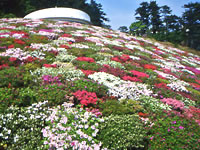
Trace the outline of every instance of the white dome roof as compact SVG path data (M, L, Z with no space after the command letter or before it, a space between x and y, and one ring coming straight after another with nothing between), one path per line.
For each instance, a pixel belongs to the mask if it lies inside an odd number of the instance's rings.
M49 8L36 11L29 14L24 17L24 18L31 19L48 19L59 20L63 20L77 22L86 23L90 23L90 18L88 14L82 11L77 9L69 8L60 7L58 8Z

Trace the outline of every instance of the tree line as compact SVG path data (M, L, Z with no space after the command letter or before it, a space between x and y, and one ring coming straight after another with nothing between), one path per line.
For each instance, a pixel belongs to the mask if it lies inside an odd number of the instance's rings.
M180 17L176 15L172 14L172 11L170 7L166 5L162 6L158 6L158 5L155 0L150 2L144 2L140 3L140 7L137 8L135 14L136 18L136 22L134 22L130 25L129 30L130 33L135 35L152 37L160 41L168 41L177 44L182 44L190 47L196 49L200 50L200 3L198 2L185 4L184 6L185 10L182 15L181 17ZM118 29L124 32L128 32L128 28L126 26L122 26Z
M75 8L83 11L89 14L92 24L95 25L99 26L108 27L109 29L109 25L107 25L106 26L105 21L108 22L109 20L104 12L101 4L96 2L94 1L96 0L90 0L89 4L88 2L87 4L86 0L11 0L13 1L7 0L1 0L0 3L0 18L8 18L19 17L23 17L28 14L34 11L46 8L57 7L64 7Z

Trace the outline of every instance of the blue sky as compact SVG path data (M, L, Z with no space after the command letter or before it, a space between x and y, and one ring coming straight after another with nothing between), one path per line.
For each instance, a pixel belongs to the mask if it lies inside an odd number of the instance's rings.
M97 3L101 3L104 11L107 15L107 16L110 20L111 21L105 24L107 24L111 25L112 29L116 30L117 29L121 26L125 26L129 27L131 23L135 21L135 15L134 17L135 11L140 5L138 5L144 1L150 2L152 0L96 0ZM181 16L182 12L184 12L184 8L182 8L184 4L188 4L190 2L200 2L200 0L156 0L159 6L168 5L172 10L172 14L174 14L178 16Z

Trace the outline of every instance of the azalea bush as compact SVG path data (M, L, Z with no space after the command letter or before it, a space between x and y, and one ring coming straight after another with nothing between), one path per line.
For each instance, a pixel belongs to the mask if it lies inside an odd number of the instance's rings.
M24 73L23 74L24 70L20 68L10 67L9 68L1 70L0 73L0 87L23 87L24 85L24 77L23 79Z
M62 149L60 148L67 149L100 149L100 148L102 144L101 143L96 137L99 131L100 127L100 124L105 120L95 117L97 116L93 114L82 109L73 108L72 106L73 104L68 103L61 104L63 105L53 109L52 108L52 112L50 115L47 119L49 125L42 129L42 131L44 138L44 142L43 140L44 145L43 149Z
M145 140L146 132L144 129L144 125L141 121L137 115L119 115L121 116L115 115L110 115L109 117L105 118L105 120L104 124L101 124L99 134L97 138L103 142L103 147L105 147L109 149L126 149L143 148L145 144Z
M150 141L148 150L149 149L153 149L151 150L158 149L192 149L196 150L200 148L200 140L199 142L200 134L199 136L200 130L199 125L192 120L185 119L172 114L166 115L168 114L161 114L163 115L158 115L155 119L153 124L151 128L150 129L150 133L149 137Z
M84 90L81 91L79 90L74 93L73 94L78 101L80 101L80 105L81 104L84 106L93 105L97 104L97 99L98 101L96 94L97 93L92 92L88 92Z
M35 103L30 106L25 108L21 107L12 106L8 108L7 108L5 112L0 114L1 119L0 122L0 144L6 149L10 149L8 150L15 149L40 149L41 145L43 144L41 140L42 138L42 129L46 126L45 124L45 120L47 117L49 113L47 102L48 101L43 101L45 102Z
M142 107L143 106L137 105L137 101L135 104L134 101L131 105L131 102L126 102L124 99L123 102L120 102L116 100L108 100L105 102L101 102L99 105L99 107L101 111L103 116L110 116L111 114L116 115L120 115L135 114L135 113L143 110Z

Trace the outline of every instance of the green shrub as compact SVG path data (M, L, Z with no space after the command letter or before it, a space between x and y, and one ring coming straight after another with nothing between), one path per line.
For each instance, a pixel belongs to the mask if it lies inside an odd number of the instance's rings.
M24 70L23 70L19 68L11 67L7 69L5 69L0 71L0 88L3 87L9 87L7 86L16 87L23 87L24 85L23 74L24 76Z
M0 88L0 112L2 112L8 108L8 105L9 107L12 103L12 102L15 98L14 92L14 88Z
M46 85L48 86L34 87L33 91L37 93L36 97L36 101L44 101L48 100L48 101L51 106L58 105L62 104L62 103L67 101L67 99L65 97L66 93L67 95L67 90L64 86L52 85Z
M143 112L144 110L143 106L141 105L139 101L134 100L130 99L122 99L124 100L120 100L120 103L124 105L127 105L127 107L131 107L135 112Z
M84 49L78 48L71 48L73 49L68 49L68 51L67 52L72 55L79 57L89 57L91 55L97 53L92 49L86 49L82 48Z
M162 115L161 114L157 116L153 122L154 123L149 132L150 132L149 138L150 140L149 145L150 145L148 149L150 150L161 149L165 150L169 149L176 150L182 149L193 150L199 150L200 148L200 140L199 142L200 136L200 129L199 125L192 120L193 119L189 120L176 116L172 115L165 115L167 114Z
M105 102L103 102L99 104L99 107L103 115L104 116L108 116L112 114L114 115L118 115L133 114L137 111L135 110L134 110L132 105L129 105L121 103L117 100L108 100Z
M137 115L124 115L120 116L116 115L111 115L111 116L104 118L105 122L101 124L99 135L96 138L103 142L103 147L113 150L121 150L135 148L143 148L145 143L144 140L145 142L146 131L144 130L144 126Z
M171 83L167 80L161 78L157 78L156 81L159 83L164 83L168 84Z
M11 88L0 88L0 112L2 112L12 105L14 105L20 107L30 106L32 104L36 102L46 101L47 100L49 101L49 105L58 105L68 100L64 97L67 93L67 92L64 86L52 85L46 85L48 86L43 86L35 87L37 86L30 88L31 87L23 88L15 88L17 89Z

